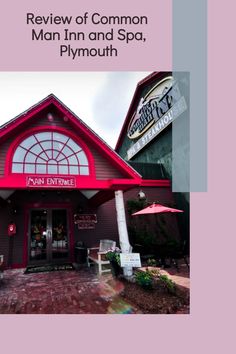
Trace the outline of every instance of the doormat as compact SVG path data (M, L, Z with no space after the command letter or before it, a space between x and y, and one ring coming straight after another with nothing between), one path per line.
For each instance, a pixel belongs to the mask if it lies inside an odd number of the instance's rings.
M37 273L42 272L59 271L71 270L75 270L75 268L73 264L71 263L67 263L65 264L55 264L36 266L31 266L27 267L24 273L24 274Z

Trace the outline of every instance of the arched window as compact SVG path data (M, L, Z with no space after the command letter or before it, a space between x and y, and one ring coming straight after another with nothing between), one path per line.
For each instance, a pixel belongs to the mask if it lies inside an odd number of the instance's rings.
M39 132L41 133L36 133L30 136L21 142L15 151L12 162L12 173L50 174L81 175L89 175L89 166L87 156L81 147L71 138L63 134L55 132Z

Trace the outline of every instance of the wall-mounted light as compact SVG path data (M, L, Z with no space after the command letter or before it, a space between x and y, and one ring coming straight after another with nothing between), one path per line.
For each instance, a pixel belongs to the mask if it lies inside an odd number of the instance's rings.
M141 202L141 200L146 200L147 198L145 193L141 190L140 190L138 194L138 198Z

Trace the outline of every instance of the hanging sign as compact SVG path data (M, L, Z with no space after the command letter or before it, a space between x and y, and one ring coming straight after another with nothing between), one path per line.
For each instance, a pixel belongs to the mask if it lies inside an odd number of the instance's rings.
M32 176L28 176L26 180L26 183L27 187L32 187L37 188L48 187L53 188L51 187L58 188L75 188L76 186L76 181L75 177L54 177L36 176L38 177Z
M97 215L95 214L74 214L74 223L77 224L80 222L90 222L97 223Z
M95 214L74 214L74 223L78 225L78 229L94 229L97 222L97 215Z

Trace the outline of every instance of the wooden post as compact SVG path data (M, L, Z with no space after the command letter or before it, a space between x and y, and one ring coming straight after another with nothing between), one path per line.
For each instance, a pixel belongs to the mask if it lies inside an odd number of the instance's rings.
M122 253L129 253L131 252L131 248L128 235L127 228L125 212L123 195L123 191L119 190L115 192L115 200L117 216L117 220L119 237L120 245ZM133 275L132 267L124 267L124 276L129 277Z

